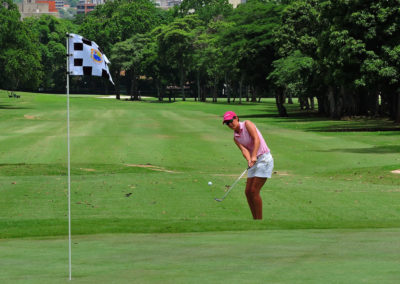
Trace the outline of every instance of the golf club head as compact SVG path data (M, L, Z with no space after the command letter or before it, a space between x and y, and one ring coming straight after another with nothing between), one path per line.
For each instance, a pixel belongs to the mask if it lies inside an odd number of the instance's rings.
M214 199L218 202L222 202L229 193L234 187L237 183L242 177L246 172L249 169L246 169L236 180L231 186L230 185L228 190L222 198L216 198Z

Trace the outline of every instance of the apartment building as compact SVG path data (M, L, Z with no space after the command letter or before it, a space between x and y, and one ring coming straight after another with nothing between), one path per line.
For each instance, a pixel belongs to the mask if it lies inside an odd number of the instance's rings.
M94 10L97 5L104 4L105 2L105 0L80 0L78 5L77 6L77 14L86 14Z
M18 4L18 8L21 15L21 20L27 17L30 17L35 16L39 17L42 15L51 15L58 18L59 16L58 10L56 8L56 3L55 1L43 0L23 0L22 2Z
M168 9L181 4L182 0L156 0L155 2L156 6L161 8L164 9Z
M57 10L60 9L62 9L64 6L64 0L55 0L55 6Z

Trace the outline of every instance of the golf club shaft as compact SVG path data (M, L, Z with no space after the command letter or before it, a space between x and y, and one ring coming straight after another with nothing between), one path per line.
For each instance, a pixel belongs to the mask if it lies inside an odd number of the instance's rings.
M231 186L229 189L221 199L224 200L225 198L237 183L243 176L247 171L249 169L246 169L239 177Z

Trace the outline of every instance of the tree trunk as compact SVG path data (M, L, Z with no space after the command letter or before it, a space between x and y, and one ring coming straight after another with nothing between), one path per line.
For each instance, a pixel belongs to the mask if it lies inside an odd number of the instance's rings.
M376 92L371 92L367 90L363 89L357 94L357 102L359 109L359 115L368 115L370 112L373 116L373 102L372 104L374 93Z
M309 98L301 96L297 98L299 99L298 100L300 105L300 109L303 110L309 110L310 108L309 104L308 99ZM289 97L288 102L289 104L290 99Z
M161 81L160 79L160 93L162 101L163 101L164 97L166 97L166 87Z
M380 114L385 116L389 116L391 115L391 111L392 101L391 96L388 95L386 91L382 91L380 94L381 98L380 113Z
M225 89L225 93L227 97L227 102L230 103L231 96L230 93L230 88L227 77L228 77L226 73L225 74L225 83L224 85Z
M310 97L309 99L310 103L310 107L312 111L313 109L314 111L315 107L314 97Z
M370 98L371 104L371 115L375 117L378 115L379 111L379 92L375 91L371 94L371 100Z
M345 86L341 86L340 91L340 96L342 103L343 101L343 106L341 111L339 114L340 117L343 117L345 115L351 116L358 115L359 113L359 105L357 104L356 95L353 91L348 90Z
M243 75L242 75L240 80L239 83L239 104L243 103L242 102L242 96L243 80Z
M218 81L215 77L214 83L213 94L213 102L217 102L217 97L218 85Z
M130 71L129 74L131 75L130 78L130 84L129 88L130 100L134 100L134 84L133 79L134 75L132 75L133 71Z
M131 100L139 100L139 98L137 90L137 81L136 70L134 69L132 70L131 71L131 90L130 92L131 96Z
M114 77L116 79L115 82L115 87L116 99L119 100L120 100L120 77L119 79L118 74L117 71Z
M257 102L257 95L259 91L259 87L255 87L251 97L251 102Z
M322 115L326 115L325 100L326 97L324 96L318 95L317 97L318 109L318 113Z
M200 92L201 100L202 102L206 102L206 85L204 84L201 88Z
M201 91L200 76L200 71L197 71L196 77L197 91L197 96L199 102L201 99Z
M338 116L337 105L339 105L339 103L337 103L337 100L334 91L333 87L329 86L328 89L327 99L328 107L328 111L329 117L334 119L338 119Z
M158 79L155 79L157 91L158 100L161 101L163 101L164 93L164 89L162 85L161 84L161 80L157 78Z
M290 91L288 98L288 104L293 104L292 94ZM300 102L300 98L299 96L299 100Z
M287 117L288 115L285 107L284 106L285 98L283 90L284 89L278 88L274 91L275 95L276 103L278 111L280 117Z
M185 95L184 85L185 83L184 72L185 74L184 70L183 65L180 69L180 81L181 89L182 97L182 101L185 101L186 100Z

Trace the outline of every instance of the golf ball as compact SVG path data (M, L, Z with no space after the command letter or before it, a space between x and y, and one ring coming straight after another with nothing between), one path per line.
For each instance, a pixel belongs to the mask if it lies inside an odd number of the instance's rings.
M210 182L209 180L208 185L211 186L212 184L211 180Z

